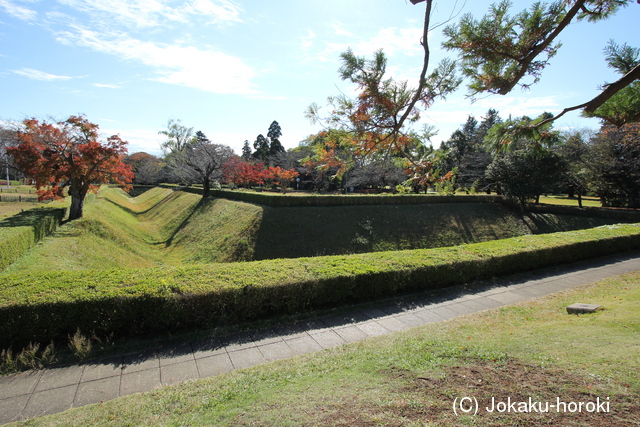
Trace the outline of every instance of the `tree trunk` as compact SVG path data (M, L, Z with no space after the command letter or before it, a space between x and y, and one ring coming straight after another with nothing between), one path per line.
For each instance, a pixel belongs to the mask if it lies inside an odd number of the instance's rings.
M82 195L79 193L75 194L71 194L71 204L69 214L69 221L84 217L83 216L83 212L85 195Z
M208 198L210 193L210 182L208 178L204 180L203 181L203 198Z

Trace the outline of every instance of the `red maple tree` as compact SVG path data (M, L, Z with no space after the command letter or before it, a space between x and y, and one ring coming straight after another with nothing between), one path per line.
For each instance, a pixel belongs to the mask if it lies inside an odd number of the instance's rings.
M107 138L106 142L99 142L98 126L88 121L85 116L70 116L67 120L56 123L41 122L36 119L27 119L23 121L24 128L16 133L17 146L6 149L8 153L13 156L16 164L26 176L34 180L40 200L52 198L57 199L64 197L64 188L69 187L68 193L71 197L69 220L82 217L85 197L89 191L97 192L99 185L105 183L122 184L127 192L131 187L131 182L134 176L131 167L122 161L127 155L127 142L116 135Z
M231 182L241 187L249 188L252 185L259 185L263 184L268 175L264 170L264 163L260 162L255 163L246 161L239 157L235 156L223 165L223 171L225 182Z

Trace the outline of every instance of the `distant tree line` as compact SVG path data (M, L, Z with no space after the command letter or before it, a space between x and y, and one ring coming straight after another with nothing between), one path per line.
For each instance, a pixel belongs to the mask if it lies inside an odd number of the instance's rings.
M584 195L598 196L603 206L640 208L640 123L604 124L597 130L555 131L551 122L536 130L540 135L522 133L513 139L511 127L546 119L547 114L535 119L525 117L502 119L497 110L491 109L479 119L471 116L437 149L428 144L428 129L421 135L415 135L405 149L411 155L425 160L423 175L415 166L408 169L405 154L377 152L357 157L350 148L334 143L341 133L329 131L308 137L296 147L285 150L279 140L283 132L275 120L264 138L257 136L253 151L246 142L239 157L226 145L212 143L203 133L184 126L178 121L169 121L167 129L160 132L166 137L162 157L140 152L125 156L124 147L113 152L113 159L122 158L122 162L133 171L133 184L157 184L162 182L201 185L206 197L213 186L277 188L285 192L288 188L316 192L418 192L430 190L442 193L494 193L506 195L523 204L538 201L542 194L563 193L581 200ZM52 125L31 120L23 130L5 126L1 128L0 178L20 178L28 175L33 179L63 170L60 162L51 165L50 170L40 171L32 168L34 156L43 156L40 164L51 163L58 141L74 140L95 148L90 154L101 148L96 140L95 126L82 117L72 117L67 121ZM127 174L114 163L112 175L90 177L85 186L93 185L93 180L116 181ZM321 163L328 147L336 158L350 161L346 164ZM47 195L73 184L63 173ZM86 193L83 186L78 196L79 204ZM40 149L36 142L52 140ZM120 143L118 138L112 136L110 144Z
M541 194L560 193L577 198L580 204L584 195L598 196L603 206L640 207L640 124L632 123L620 125L603 124L599 131L585 130L555 131L550 123L542 130L544 138L527 135L505 142L503 138L509 127L534 121L528 117L502 119L496 109L490 109L478 120L472 115L436 149L419 136L406 148L412 155L428 160L426 178L407 166L405 156L395 153L376 153L358 158L340 145L333 146L334 157L351 160L347 168L342 164L320 164L321 157L318 153L327 149L335 135L328 132L308 137L296 147L285 150L279 140L282 132L278 122L272 122L266 137L259 135L251 147L246 140L241 155L236 155L228 146L211 143L203 133L184 126L173 120L162 133L167 138L164 157L158 157L145 153L134 153L124 159L135 172L134 184L156 184L162 182L201 185L206 194L212 186L226 185L231 188L278 187L285 192L287 188L316 192L424 192L429 190L444 193L490 193L506 195L523 204L539 201ZM545 119L546 114L534 120Z

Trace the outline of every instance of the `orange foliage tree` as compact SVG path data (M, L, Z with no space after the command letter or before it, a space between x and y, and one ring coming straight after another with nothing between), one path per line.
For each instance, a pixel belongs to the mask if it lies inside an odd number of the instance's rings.
M427 76L429 57L426 47L427 33L426 29L422 43L425 48L425 61L418 85L414 89L405 81L398 81L386 77L387 58L380 49L371 60L356 56L350 49L341 54L342 66L339 71L342 79L357 85L357 96L353 99L343 94L328 98L329 114L324 117L317 105L313 104L307 109L306 116L314 124L320 122L326 129L314 137L322 143L316 145L317 154L310 160L316 163L318 168L326 170L333 167L340 167L336 176L342 176L356 161L377 156L395 156L404 158L408 173L412 175L424 170L425 160L425 151L417 148L432 135L432 129L426 129L422 135L409 127L420 119L420 107L429 108L439 98L444 98L458 87L461 81L456 75L454 62L447 59L442 60ZM428 27L429 10L424 25Z
M268 174L268 179L270 179L277 183L280 186L283 193L286 193L286 190L293 179L294 179L300 174L292 169L287 170L282 168L278 166L279 167L270 167L266 170Z
M111 136L104 142L99 141L98 126L88 121L85 116L70 116L67 120L53 124L35 119L28 119L23 122L24 128L16 133L17 146L7 149L8 153L14 157L15 162L25 175L34 180L40 200L52 198L57 199L64 197L64 188L69 187L68 193L71 197L69 220L82 217L85 197L89 191L97 192L98 186L104 183L122 184L127 192L131 187L133 173L131 167L123 162L127 154L127 142L116 135Z

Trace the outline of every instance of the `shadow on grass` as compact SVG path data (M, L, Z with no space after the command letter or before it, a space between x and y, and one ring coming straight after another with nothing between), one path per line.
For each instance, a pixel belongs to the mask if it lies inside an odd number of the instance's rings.
M632 223L636 221L625 221L620 219L565 215L559 214L550 214L527 212L523 216L524 223L530 230L532 234L544 234L565 231L571 231L621 223Z
M197 213L207 208L207 206L216 202L216 199L206 198L201 198L196 205L192 208L190 213L185 217L179 226L174 229L171 235L164 243L166 248L172 246L175 237L190 221L193 216Z
M518 211L497 204L487 203L445 203L439 204L405 205L374 205L276 208L264 206L264 217L256 236L255 259L291 258L362 253L377 251L437 248L507 238L532 233L525 225Z

